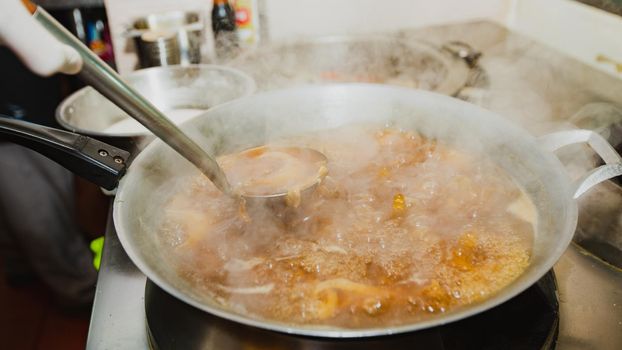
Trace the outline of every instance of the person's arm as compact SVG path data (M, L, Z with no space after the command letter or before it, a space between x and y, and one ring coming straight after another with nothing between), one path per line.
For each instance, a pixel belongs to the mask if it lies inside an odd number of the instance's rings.
M74 74L80 71L82 64L82 60L79 54L72 48L61 43L49 33L37 22L33 19L29 11L37 8L28 1L12 0L0 0L0 44L5 45L12 50L29 69L40 76L49 76L58 72L69 74Z

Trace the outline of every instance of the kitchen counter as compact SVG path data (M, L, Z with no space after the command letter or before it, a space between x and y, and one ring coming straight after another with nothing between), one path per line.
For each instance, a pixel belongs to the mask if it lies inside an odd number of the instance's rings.
M149 349L148 342L144 304L144 293L146 278L131 261L123 249L114 229L111 215L109 215L95 297L87 341L87 349Z
M490 22L470 22L403 32L396 34L406 38L421 39L440 45L453 40L461 40L484 53L480 62L485 74L482 86L466 91L474 101L519 123L536 135L568 127L567 119L586 105L594 102L612 104L622 95L622 81L566 57L544 46ZM560 302L560 326L558 340L558 349L622 349L622 271L594 257L573 243L554 268L558 283ZM132 263L123 250L109 219L87 345L87 349L148 349L148 340L144 307L145 277ZM617 208L612 212L607 212L607 216L622 217L622 208ZM585 218L581 218L579 225L585 224ZM582 207L589 206L589 202L583 202Z

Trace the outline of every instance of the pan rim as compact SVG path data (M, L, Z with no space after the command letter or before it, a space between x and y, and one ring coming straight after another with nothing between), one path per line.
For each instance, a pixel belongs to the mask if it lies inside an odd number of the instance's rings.
M123 228L124 220L122 214L125 203L124 199L125 189L132 186L128 181L132 175L132 167L120 183L113 207L113 218L121 244L132 261L148 278L165 291L180 300L198 309L227 320L250 326L281 333L323 338L356 338L385 336L416 331L443 325L463 319L484 312L513 298L534 284L551 269L568 247L572 239L578 218L578 208L575 200L572 200L568 175L560 171L564 167L556 156L539 148L542 156L555 163L559 174L563 178L559 180L561 188L568 188L566 212L569 218L554 249L550 251L544 260L539 263L539 268L521 275L522 280L513 282L501 290L506 292L492 295L480 302L464 306L457 310L428 319L398 326L377 327L354 329L323 326L311 326L295 325L243 315L230 311L205 304L188 294L181 291L163 278L141 258ZM351 83L346 84L312 85L280 90L275 90L218 105L198 118L205 118L210 113L215 113L220 109L226 109L231 104L240 103L253 99L261 99L270 95L332 89L339 91L370 90L375 92L392 90L402 94L417 94L461 104L460 108L473 109L489 118L494 118L506 128L523 136L526 142L537 144L535 138L526 131L492 112L466 102L447 96L432 92L377 84ZM157 146L161 141L151 143L134 161L150 157L150 154L157 151Z

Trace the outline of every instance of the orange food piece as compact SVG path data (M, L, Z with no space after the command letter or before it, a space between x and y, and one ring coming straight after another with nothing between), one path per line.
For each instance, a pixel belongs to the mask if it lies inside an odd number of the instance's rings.
M403 216L405 212L407 207L406 202L406 200L403 194L399 193L395 195L394 194L392 205L392 217L399 217Z
M258 147L246 151L245 150L244 155L249 158L254 158L258 157L262 155L266 152L266 147Z
M319 319L326 319L332 317L336 314L338 307L338 298L337 291L332 289L327 289L318 294L318 302L317 308L315 313L315 317Z
M385 178L389 176L390 174L390 172L388 168L386 167L382 167L378 172L378 177L383 178Z
M477 243L475 234L471 233L465 233L459 239L456 246L452 249L450 261L451 266L459 270L464 271L468 271L472 270L475 266L478 260Z
M424 298L424 302L426 303L426 310L429 312L436 312L440 311L442 312L450 305L452 301L452 297L450 293L444 288L438 280L433 280L423 288L422 294Z

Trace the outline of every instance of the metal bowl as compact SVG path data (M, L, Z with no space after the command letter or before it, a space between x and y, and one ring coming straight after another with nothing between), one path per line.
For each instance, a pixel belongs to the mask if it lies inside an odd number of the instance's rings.
M409 87L433 91L448 95L455 95L468 81L470 70L467 63L449 51L420 41L408 40L387 36L332 36L292 42L286 42L265 46L257 50L243 54L231 62L231 66L246 72L257 81L259 90L268 90L303 84L350 82L379 83Z
M198 110L202 111L231 100L252 94L255 90L255 83L251 77L235 69L213 65L191 65L183 66L155 67L136 71L126 76L127 82L165 113L180 110ZM147 130L126 132L108 131L111 126L131 118L127 114L92 88L86 87L67 97L57 108L56 117L59 124L71 131L94 137L130 151L143 148L145 138L151 134Z

